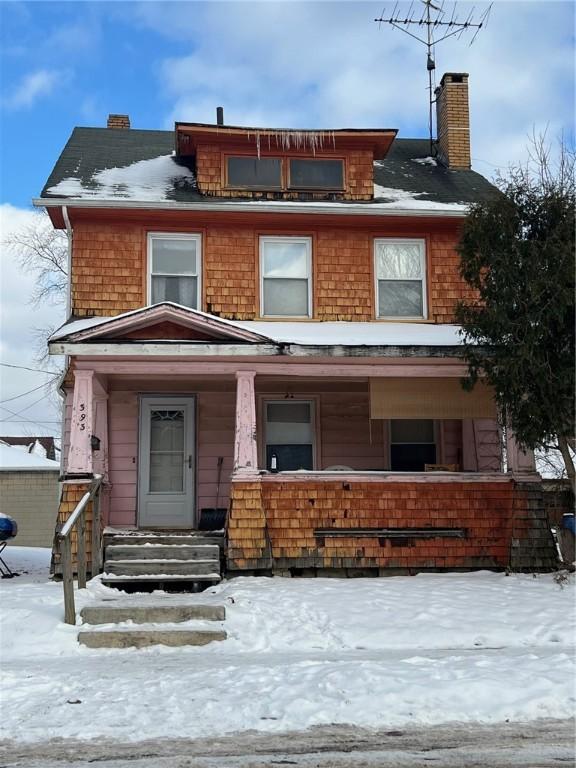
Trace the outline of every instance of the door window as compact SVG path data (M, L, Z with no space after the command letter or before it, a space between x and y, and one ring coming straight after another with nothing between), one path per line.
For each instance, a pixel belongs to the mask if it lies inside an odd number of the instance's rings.
M150 455L149 478L149 493L181 493L184 489L185 440L184 428L185 424L185 415L183 410L177 409L164 409L150 411Z

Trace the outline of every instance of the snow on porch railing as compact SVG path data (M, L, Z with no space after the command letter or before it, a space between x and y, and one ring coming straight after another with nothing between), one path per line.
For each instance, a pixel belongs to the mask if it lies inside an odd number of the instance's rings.
M71 515L57 535L58 548L61 556L62 578L64 594L65 623L74 625L76 621L71 536L73 529L77 527L77 573L78 589L86 588L86 529L85 512L89 502L93 500L92 529L92 552L91 569L92 575L100 569L100 490L102 482L102 475L95 475L89 489L80 500Z

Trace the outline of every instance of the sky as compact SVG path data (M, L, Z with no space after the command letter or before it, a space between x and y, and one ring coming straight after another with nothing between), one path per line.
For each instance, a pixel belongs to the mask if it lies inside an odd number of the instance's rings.
M74 125L105 126L108 113L128 113L134 128L171 129L175 120L215 122L216 106L223 106L227 124L293 128L396 127L401 137L426 137L428 103L425 47L396 29L373 22L394 2L271 0L264 2L193 2L4 2L0 2L0 240L35 221L30 200L38 196ZM436 47L437 79L446 71L469 72L473 168L491 179L496 171L525 160L530 135L545 131L553 142L562 134L571 142L574 136L574 2L535 1L495 0L488 23L470 47L470 36L448 40ZM56 398L44 397L42 390L3 404L5 400L42 384L49 375L5 366L47 367L35 360L35 329L58 325L64 321L65 305L30 306L34 275L23 273L16 255L0 248L0 406L0 434L58 434ZM472 5L458 1L458 16L466 17ZM478 17L488 4L476 2Z

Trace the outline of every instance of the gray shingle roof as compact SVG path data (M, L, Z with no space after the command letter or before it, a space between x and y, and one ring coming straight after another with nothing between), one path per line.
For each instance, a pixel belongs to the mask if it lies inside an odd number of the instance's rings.
M159 170L165 183L162 189L162 199L176 202L189 203L211 199L198 192L194 179L194 157L184 160L172 156L175 144L173 131L94 128L75 128L61 154L41 193L41 198L88 198L92 197L125 199L132 175L123 184L100 174L107 169L125 169L141 161L153 161L158 158L160 163L140 166L146 173L150 172L152 183L156 182ZM393 190L409 198L415 194L418 201L440 204L476 202L495 195L495 187L475 171L448 169L442 166L414 161L427 158L430 154L429 140L423 139L408 139L396 138L386 159L374 163L375 198L382 202L396 199ZM102 183L103 178L109 179L107 184Z

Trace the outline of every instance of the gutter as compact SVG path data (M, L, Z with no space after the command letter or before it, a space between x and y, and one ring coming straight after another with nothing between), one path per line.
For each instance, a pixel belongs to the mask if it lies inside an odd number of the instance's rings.
M190 203L167 201L101 200L100 199L72 200L65 198L35 198L32 202L35 207L56 208L75 208L143 210L169 210L176 211L276 213L294 214L376 216L439 218L465 218L468 210L456 210L452 208L436 209L386 208L386 203L368 203L362 204L334 203L318 204L303 202L296 203L271 201L267 202L251 202L245 201L224 202L206 201Z

